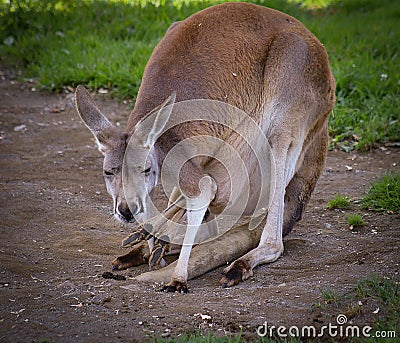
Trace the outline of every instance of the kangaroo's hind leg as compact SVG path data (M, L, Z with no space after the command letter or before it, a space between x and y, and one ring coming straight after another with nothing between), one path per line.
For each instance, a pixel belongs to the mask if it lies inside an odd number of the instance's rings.
M286 202L291 209L292 216L284 215L286 190L302 163L308 168L303 161L308 148L320 131L326 124L327 118L333 106L329 75L321 80L322 75L319 71L321 66L319 57L320 51L315 51L315 46L306 39L294 33L287 32L277 36L271 45L265 67L265 91L269 98L269 106L265 107L263 117L265 121L265 133L271 146L271 151L275 168L271 180L270 203L266 223L261 236L259 245L225 269L226 275L221 281L222 286L231 286L247 278L253 274L253 268L258 265L275 261L283 253L283 226L284 220L288 220L287 229L291 227L300 216L295 214L301 212L312 191L306 192L306 201L297 198L293 200L286 198ZM300 175L289 188L301 189ZM297 206L296 201L300 201L301 205ZM327 143L322 143L325 150ZM306 186L309 180L304 180Z
M327 121L322 129L315 137L306 151L301 165L286 188L285 195L285 202L283 226L283 237L290 233L297 221L301 220L304 211L323 169L327 154L328 134Z
M291 179L285 190L284 203L284 209L282 231L282 236L289 233L297 221L301 219L302 215L314 189L318 179L322 171L326 157L328 140L327 120L319 133L317 133L305 151L303 156L299 157L301 164ZM238 283L252 275L252 266L247 262L246 255L236 261L225 270L225 275L220 282L223 287L230 286ZM270 261L274 260L272 256Z

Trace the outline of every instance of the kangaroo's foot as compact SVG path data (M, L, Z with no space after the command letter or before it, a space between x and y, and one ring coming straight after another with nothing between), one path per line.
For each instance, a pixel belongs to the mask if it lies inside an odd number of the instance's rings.
M132 250L128 253L124 255L117 257L112 263L112 270L121 270L147 263L149 259L150 254L150 250L148 245L146 241L142 241L141 243L136 244Z
M172 280L162 288L162 291L167 292L177 292L185 294L189 292L188 286L186 281Z
M230 287L236 285L245 280L253 275L253 271L249 263L243 260L239 259L234 261L231 265L224 269L223 274L224 274L223 278L219 282L222 288Z
M265 244L260 244L255 248L237 260L232 263L231 265L224 269L224 277L220 281L220 285L224 288L232 286L237 284L247 279L253 275L253 268L258 265L266 263L270 263L276 261L280 257L283 252L283 243L278 240L277 242Z

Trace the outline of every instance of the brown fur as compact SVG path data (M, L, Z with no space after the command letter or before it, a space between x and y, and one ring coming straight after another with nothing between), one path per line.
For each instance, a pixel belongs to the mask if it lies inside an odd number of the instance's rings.
M142 242L136 245L131 251L124 255L120 256L113 261L112 265L116 267L112 269L121 270L147 263L150 255L150 251L147 242Z
M228 267L223 284L230 285L247 278L257 264L275 261L283 251L282 236L288 233L301 217L323 167L327 148L327 120L335 102L335 82L330 69L325 48L299 21L278 11L246 3L226 3L205 9L172 26L155 49L146 67L134 109L128 120L126 136L107 126L107 120L98 114L82 90L77 90L78 108L85 122L103 145L108 147L104 163L122 165L121 156L124 152L123 143L135 132L137 124L162 103L169 103L168 97L176 91L176 102L194 99L212 99L228 103L246 112L262 129L271 146L275 169L270 183L276 187L271 191L270 206L258 245L254 247L254 239L246 240L247 253ZM187 138L204 135L218 137L241 152L252 178L250 194L259 192L259 171L255 170L251 153L237 134L219 124L197 121L175 126L159 137L155 144L158 166L162 165L164 157L175 144ZM200 195L199 182L205 175L211 176L212 182L208 186L213 198L208 208L211 213L217 214L226 207L230 192L230 182L226 182L228 172L210 157L200 156L187 161L180 172L179 182L186 201ZM198 271L190 273L191 264L178 263L169 286L178 285L180 289L186 289L186 279ZM122 193L118 191L113 196L116 205L124 201ZM234 241L235 237L230 232L220 242ZM155 272L145 274L142 279L157 279ZM232 249L224 254L235 255L236 245ZM115 179L111 187L123 187ZM250 214L254 208L251 203L246 209ZM96 115L103 124L98 127ZM214 261L206 267L215 266L218 261ZM195 249L197 257L202 256L200 251ZM170 112L166 111L165 120L169 118ZM120 148L114 151L115 141ZM219 249L217 256L224 260ZM208 261L214 257L203 256ZM170 272L168 267L162 277ZM115 135L107 139L110 132ZM243 237L236 231L236 237Z
M128 120L128 132L133 132L136 124L173 92L177 93L176 101L195 99L212 99L226 102L244 111L260 123L259 112L262 106L276 96L288 103L292 97L303 98L303 103L298 104L300 111L306 109L310 104L314 105L319 97L326 99L321 105L320 113L326 117L331 110L334 102L334 81L330 71L325 50L316 38L297 20L278 11L249 4L237 3L227 3L206 9L195 14L171 28L155 49L146 67L134 110ZM158 144L160 150L167 152L177 140L208 132L219 137L221 128L200 123L196 125L186 124L172 130L160 137ZM181 185L189 197L198 194L197 184L203 173L187 164L182 174L185 178ZM302 74L305 84L295 84L293 76L294 72ZM317 118L307 118L309 128L314 125ZM310 93L306 97L293 91ZM282 128L277 127L276 134L282 134ZM296 118L295 125L300 125L301 118ZM216 179L220 193L223 187ZM206 160L198 164L207 164ZM222 181L228 179L221 176ZM218 205L216 200L212 204Z

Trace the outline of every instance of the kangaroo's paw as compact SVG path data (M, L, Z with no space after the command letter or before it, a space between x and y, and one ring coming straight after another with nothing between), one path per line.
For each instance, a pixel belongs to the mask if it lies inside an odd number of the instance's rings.
M232 287L230 286L236 285L245 280L253 275L252 267L247 262L241 259L234 261L231 265L224 269L224 274L223 278L219 282L222 288Z
M150 224L146 223L140 226L139 226L137 230L122 240L122 247L126 247L133 246L138 243L142 241L147 240L152 236L150 232L152 231L152 228Z
M168 236L164 236L160 238L155 240L153 249L150 255L149 260L149 269L151 270L154 266L159 265L165 255L169 250L170 247L169 240Z
M121 270L147 263L150 255L150 251L147 242L143 241L135 246L130 252L124 255L117 257L112 263L112 270Z
M162 288L162 291L167 292L177 292L182 293L184 294L189 293L189 288L188 290L187 282L185 281L172 280Z

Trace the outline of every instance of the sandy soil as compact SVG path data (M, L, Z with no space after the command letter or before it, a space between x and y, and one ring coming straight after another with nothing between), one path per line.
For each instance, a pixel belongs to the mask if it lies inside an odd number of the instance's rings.
M342 291L349 291L360 277L373 274L399 279L399 261L400 223L399 216L362 211L357 204L347 211L331 211L323 208L336 192L358 200L368 189L370 182L386 172L400 170L400 150L391 148L359 153L330 152L326 166L303 220L285 240L285 254L277 262L256 268L254 277L233 288L221 289L218 284L222 268L216 270L189 282L190 293L185 295L159 293L157 287L134 284L130 291L120 287L132 284L130 278L146 270L145 266L121 272L128 280L120 281L102 278L102 273L111 270L111 261L125 251L120 248L120 241L132 230L110 217L111 200L105 190L101 171L102 159L89 132L80 121L74 108L72 94L55 95L37 92L33 83L18 84L4 68L0 73L0 123L1 198L0 285L0 342L36 342L48 340L54 342L130 342L208 330L220 335L243 331L243 337L256 339L256 328L266 321L273 325L321 325L334 322L341 309L325 310L312 305L322 301L320 290L329 287ZM129 112L128 106L98 95L96 100L110 119L123 125ZM358 325L372 325L380 314L372 314L373 304L364 304L362 311L351 320ZM349 229L346 220L347 213L361 213L368 224L355 232Z

